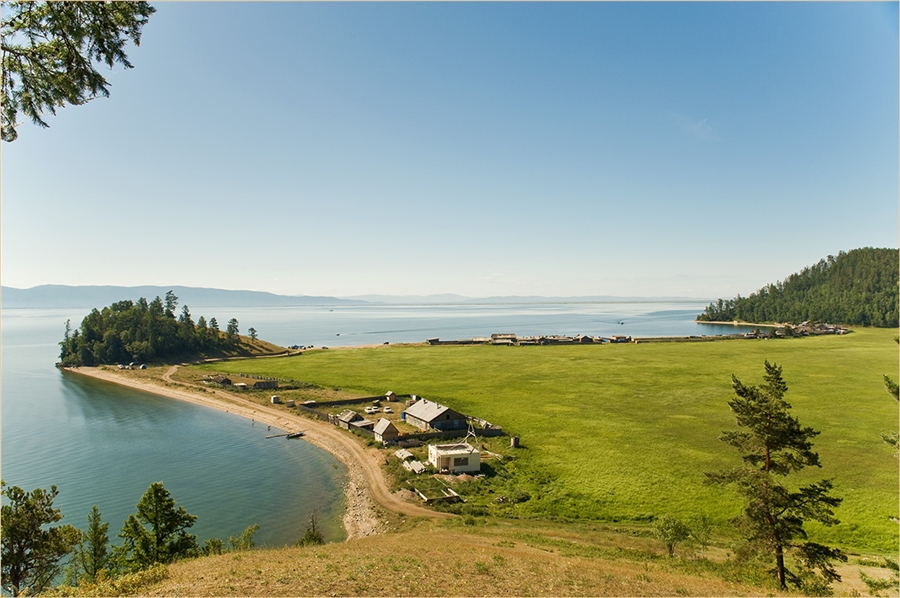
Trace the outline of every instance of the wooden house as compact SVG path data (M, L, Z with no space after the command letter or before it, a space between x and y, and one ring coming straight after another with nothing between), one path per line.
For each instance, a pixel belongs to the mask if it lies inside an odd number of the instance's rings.
M363 419L363 417L354 411L350 410L344 410L338 417L338 426L344 429L348 430L351 423L358 421Z
M408 406L402 414L404 421L424 431L431 429L440 430L454 430L465 429L467 425L466 417L462 414L435 402L422 399Z
M399 436L399 432L395 425L391 421L386 418L381 418L375 426L373 430L375 440L387 444L396 441Z

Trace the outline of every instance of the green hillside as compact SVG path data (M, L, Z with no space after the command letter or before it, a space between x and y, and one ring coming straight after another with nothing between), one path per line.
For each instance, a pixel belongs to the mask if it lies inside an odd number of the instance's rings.
M898 273L900 269L898 250L881 248L862 248L839 253L837 257L829 256L813 266L791 275L784 280L764 287L749 296L726 300L721 299L709 305L697 319L703 321L719 321L772 322L797 324L805 321L852 325L884 327L898 327Z

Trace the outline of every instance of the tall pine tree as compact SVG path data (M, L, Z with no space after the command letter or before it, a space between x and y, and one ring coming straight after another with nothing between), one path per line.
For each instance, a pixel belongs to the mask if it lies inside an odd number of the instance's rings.
M790 490L785 482L788 475L810 466L821 467L818 454L813 451L811 439L820 433L809 427L801 427L797 418L788 413L792 406L783 399L788 388L782 377L782 368L765 361L765 383L759 386L746 386L732 375L732 384L736 397L728 403L741 430L724 431L720 439L740 452L742 464L729 470L705 474L709 484L734 485L745 501L744 514L733 521L751 544L771 554L775 562L775 574L782 589L790 582L805 591L841 580L831 563L835 560L846 561L846 556L839 550L808 541L803 526L806 521L815 520L827 526L838 524L832 509L840 504L841 499L829 496L833 484L828 479ZM796 568L791 570L785 560L789 555L794 557Z

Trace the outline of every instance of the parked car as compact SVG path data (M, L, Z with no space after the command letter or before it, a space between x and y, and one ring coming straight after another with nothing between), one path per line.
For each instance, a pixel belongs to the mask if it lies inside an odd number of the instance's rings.
M384 409L384 413L392 413L392 410L390 406L385 406Z

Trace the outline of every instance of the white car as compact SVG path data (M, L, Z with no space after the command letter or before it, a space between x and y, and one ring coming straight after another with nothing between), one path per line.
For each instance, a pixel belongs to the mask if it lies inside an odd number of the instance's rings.
M392 413L392 410L390 406L385 406L384 409L384 413Z

